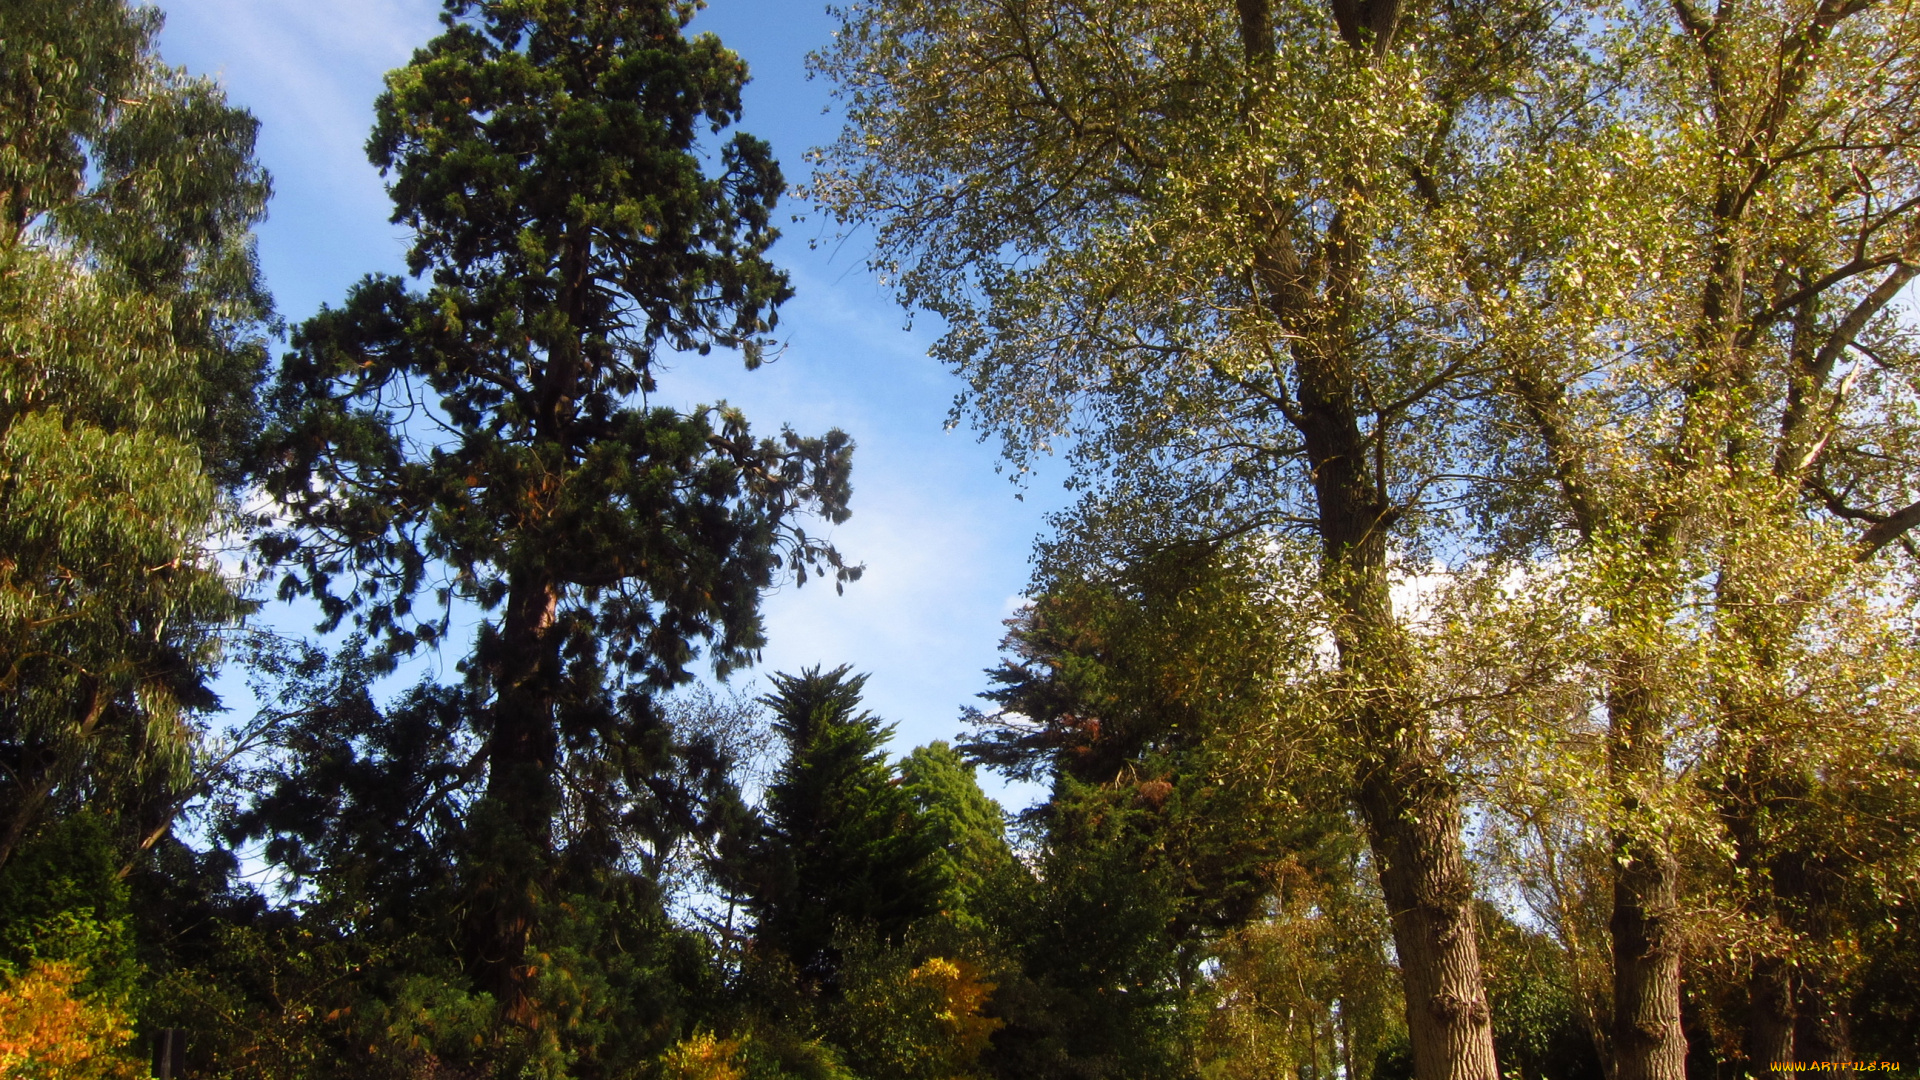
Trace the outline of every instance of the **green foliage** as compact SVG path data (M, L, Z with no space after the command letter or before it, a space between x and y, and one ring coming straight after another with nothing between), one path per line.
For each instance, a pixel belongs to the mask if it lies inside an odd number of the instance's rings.
M79 989L123 1005L133 1002L143 970L136 957L128 887L119 874L122 856L111 828L96 815L82 812L53 821L12 857L0 875L0 974L22 975L37 962L65 962L86 973Z
M977 1075L974 1070L991 1037L1004 1022L981 1014L995 988L969 960L925 955L921 949L891 947L881 941L870 939L847 947L840 977L842 992L831 1007L825 1024L835 1045L843 1048L847 1065L856 1076L908 1080L958 1080Z
M1033 865L1005 878L991 922L1015 961L994 1000L1008 1024L987 1060L1001 1076L1266 1075L1274 1069L1329 1067L1342 1044L1364 1065L1391 1031L1398 1006L1384 955L1384 913L1367 887L1353 823L1328 805L1326 761L1299 751L1315 743L1320 716L1296 672L1311 661L1314 624L1271 559L1237 546L1171 543L1147 549L1115 567L1082 558L1079 571L1057 570L1007 638L1008 660L992 674L999 713L981 717L968 751L1015 774L1052 776L1052 797L1030 814Z
M6 108L1 116L0 188L4 188L5 220L14 241L49 208L65 205L83 190L90 143L110 125L116 104L129 98L145 73L146 51L161 22L157 9L132 10L119 0L87 0L62 7L43 3L9 3L0 17L5 19L0 51L4 58Z
M413 230L409 267L431 281L423 294L392 278L370 278L302 328L278 379L267 488L293 508L298 527L267 547L299 564L282 591L313 593L334 623L352 607L399 648L438 638L432 623L409 617L429 561L447 562L456 595L495 609L514 579L538 578L565 596L555 618L583 670L604 661L663 685L683 681L693 639L708 638L722 667L743 662L758 644L757 599L784 553L795 571L832 553L786 525L803 505L842 520L850 444L844 435L754 443L740 414L722 407L686 415L638 406L631 395L651 386L657 349L745 348L752 364L789 287L762 254L778 235L767 222L784 183L763 142L737 134L718 152L719 175L702 172L697 133L737 121L745 67L712 37L684 38L688 6L660 0L607 7L558 3L454 3L447 4L447 31L388 80L368 155L390 176L396 221ZM415 454L399 408L431 401L447 428L431 449ZM351 572L364 587L336 596L331 581ZM322 481L351 480L350 497Z
M1297 801L1326 798L1321 762L1248 756L1248 745L1288 750L1312 737L1318 718L1309 705L1292 696L1283 673L1310 656L1312 627L1277 592L1286 581L1271 579L1272 563L1242 549L1175 543L1151 550L1112 574L1060 573L1019 618L1004 644L1009 657L990 677L999 685L984 695L1001 708L978 718L975 735L961 749L1016 776L1050 775L1075 781L1062 795L1067 806L1093 788L1109 790L1116 805L1133 807L1186 894L1178 933L1201 936L1234 928L1254 915L1268 887L1264 869L1296 839L1327 827L1327 813L1303 813Z
M309 891L302 908L310 921L366 934L424 932L445 936L456 929L442 921L457 896L456 870L448 856L461 850L465 815L476 797L477 770L468 729L480 707L470 690L424 682L383 705L375 704L368 661L350 646L330 659L311 651L296 659L278 703L291 718L278 729L273 747L253 762L243 781L250 798L230 808L220 824L224 839L234 848L263 842L262 854L284 875L284 887Z
M1899 300L1919 271L1914 12L1883 0L1598 5L1468 0L1414 6L1321 0L860 0L817 65L846 91L848 134L824 152L813 192L834 216L876 226L876 260L907 301L944 317L937 354L967 381L961 404L1020 466L1064 443L1084 500L1060 519L969 741L920 747L895 764L848 668L775 676L769 706L786 751L759 815L740 796L748 718L703 722L665 704L703 656L722 674L756 659L761 591L784 575L858 577L801 519L846 520L851 439L754 435L736 409L650 404L670 356L734 349L757 367L792 289L767 257L784 180L765 143L737 134L745 66L710 36L687 36L695 0L446 0L443 32L388 79L368 148L412 237L409 280L371 276L299 328L270 395L258 395L271 319L250 236L269 196L251 117L153 54L160 15L114 0L0 2L0 975L7 1048L117 1069L130 1018L190 1031L190 1073L212 1077L768 1080L1470 1077L1561 1080L1742 1067L1772 1058L1902 1057L1920 1020L1920 774L1913 568L1916 345ZM213 760L202 729L221 632L247 610L208 554L255 481L276 515L259 549L350 643L247 659L281 688L267 748L237 764ZM458 680L388 693L382 678L475 612L481 624ZM974 763L1052 786L1012 844ZM203 853L167 832L185 804L218 782ZM265 858L277 895L241 884L238 851ZM1472 898L1475 890L1532 904L1538 927ZM730 912L700 933L703 887ZM1458 857L1465 804L1480 866Z
M788 957L807 981L832 986L837 982L841 959L835 940L843 933L871 934L897 944L912 924L939 910L949 887L939 837L926 826L909 792L899 785L882 747L893 728L858 705L865 679L844 666L833 670L808 669L797 675L773 675L774 692L765 699L788 750L766 796L766 824L750 903L758 941Z
M191 1065L197 1075L224 1077L404 1078L443 1070L452 1075L507 1078L629 1076L662 1053L691 1019L688 1007L711 993L712 965L704 942L668 924L645 897L605 890L561 895L541 917L528 993L545 1022L535 1027L500 1023L498 999L476 984L455 943L424 918L413 927L391 925L346 929L318 917L286 912L219 922L212 940L158 980L149 1021L192 1031Z
M6 832L0 860L50 811L72 812L85 800L126 812L122 827L130 834L164 826L175 809L170 802L187 781L194 736L187 712L213 704L205 685L215 654L214 630L244 609L201 547L215 524L216 497L192 441L197 417L193 361L173 342L164 308L149 298L127 294L66 258L18 245L0 256L0 511L0 655L4 664L0 742L8 767L0 789Z
M352 1037L351 1028L358 981L369 964L382 960L385 950L378 945L358 946L291 925L283 918L265 924L224 920L214 924L203 954L158 976L149 1021L158 1025L189 1030L188 1073L235 1080L268 1080L273 1077L337 1075L349 1072L380 1077L394 1074L370 1068L364 1052L371 1046Z
M1178 1075L1187 1031L1183 991L1196 975L1202 956L1195 942L1179 940L1174 931L1183 902L1176 868L1156 849L1153 810L1139 803L1133 790L1092 787L1063 776L1047 806L1048 821L1032 868L1002 875L991 893L990 917L1014 970L998 974L992 1013L1005 1021L983 1066L998 1077L1092 1078Z
M221 829L234 846L257 844L301 896L288 924L256 917L244 922L235 943L185 957L173 984L178 989L202 982L224 987L220 1001L192 990L184 1023L230 1032L209 1042L205 1067L248 1076L246 1029L277 1031L285 1054L344 1054L335 1072L305 1065L314 1075L407 1075L430 1066L493 1076L617 1076L656 1056L713 989L717 974L706 940L670 924L662 909L659 860L706 828L709 814L737 807L722 759L702 758L661 728L637 729L646 740L624 749L646 768L647 786L619 797L628 819L611 825L581 819L563 828L544 894L532 905L525 993L541 1022L523 1027L498 1023L499 997L475 973L463 940L465 920L485 882L486 864L474 855L475 836L490 826L472 730L480 704L468 688L425 683L378 705L370 687L377 666L350 648L330 659L313 654L295 658L282 702L290 716L275 747L245 777L252 796L226 813ZM225 966L234 950L264 954L292 948L309 958L285 971L286 987ZM610 778L584 754L567 760L567 786L592 790Z
M711 36L685 36L694 5L658 0L619 4L448 0L442 33L387 79L367 153L389 177L395 220L412 231L409 268L422 285L371 276L297 330L272 392L262 482L289 522L261 542L264 556L287 567L280 593L314 597L329 631L350 615L372 643L375 667L444 638L458 603L485 613L464 670L471 693L449 738L477 754L464 776L485 785L462 822L462 949L508 1018L534 1025L540 927L574 890L592 895L617 866L636 866L644 879L699 822L669 776L679 760L652 695L686 681L703 647L719 674L750 661L762 643L758 598L780 573L858 575L796 521L805 511L844 521L852 443L843 433L754 440L740 412L722 405L681 413L646 402L662 352L739 348L754 367L790 288L765 256L783 180L764 142L740 134L711 149L700 141L738 120L746 67Z
M916 810L921 827L940 848L936 860L943 885L938 909L962 928L985 930L977 914L977 900L992 878L1007 872L1013 857L1006 840L1004 811L980 790L972 765L944 742L937 741L911 750L898 764L901 786Z
M192 792L198 734L191 715L215 704L206 684L216 657L216 632L246 610L209 557L209 540L231 522L220 490L237 484L244 446L257 425L256 394L269 302L259 285L250 228L264 213L267 179L252 159L256 123L212 85L166 69L152 53L159 15L111 0L73 4L11 3L0 8L0 131L0 502L0 760L0 865L47 819L88 806L112 822L128 859L161 836Z
M1484 939L1483 953L1488 965L1488 993L1493 1012L1494 1035L1504 1073L1528 1080L1599 1080L1604 1074L1591 1031L1586 1030L1569 979L1570 963L1563 949L1547 935L1514 923L1491 905L1483 903L1479 921Z
M81 0L71 4L13 2L0 11L0 68L7 72L0 115L0 208L8 248L35 231L58 246L74 248L125 291L160 301L166 325L198 378L170 390L193 401L193 435L209 474L229 490L241 482L246 448L259 422L257 393L266 355L261 332L272 320L271 302L260 283L251 227L263 218L271 184L252 156L258 124L246 111L229 106L217 84L169 69L153 54L161 19L158 9L129 7L123 0Z

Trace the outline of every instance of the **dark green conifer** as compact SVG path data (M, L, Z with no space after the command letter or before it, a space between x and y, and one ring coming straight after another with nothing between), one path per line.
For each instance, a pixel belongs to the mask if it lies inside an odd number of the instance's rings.
M855 932L898 942L913 922L938 911L945 891L938 841L888 763L883 748L894 727L859 707L866 676L852 676L844 665L826 673L815 666L796 676L774 675L775 692L763 700L775 711L775 728L787 743L787 754L767 795L767 826L753 907L760 942L784 953L808 980L831 986L840 966L835 936Z
M530 946L543 903L555 895L562 819L607 860L606 836L622 828L660 761L655 690L683 682L703 645L718 670L749 662L762 641L758 597L780 571L854 573L794 522L809 508L836 522L845 519L851 442L844 434L754 440L742 415L724 406L682 412L648 403L662 353L739 349L755 367L790 286L765 256L783 180L765 142L740 134L709 148L700 139L737 121L746 66L712 36L682 33L698 5L682 0L447 0L443 33L387 78L368 155L389 176L395 220L414 235L408 266L421 284L372 276L299 329L274 393L266 486L292 520L264 549L292 566L281 591L315 597L333 624L350 615L394 655L444 636L454 602L471 602L487 613L465 670L488 705L471 721L484 743L485 795L468 817L469 961L509 1015L532 1023ZM586 761L589 783L559 782L569 763Z

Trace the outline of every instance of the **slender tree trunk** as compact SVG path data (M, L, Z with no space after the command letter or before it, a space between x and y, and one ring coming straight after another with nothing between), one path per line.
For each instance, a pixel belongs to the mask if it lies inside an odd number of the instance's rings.
M1771 857L1759 823L1763 815L1782 799L1775 783L1779 775L1763 733L1749 734L1754 741L1725 783L1716 791L1723 827L1733 846L1733 864L1740 876L1753 884L1751 915L1778 924L1784 916L1777 898L1792 891L1799 879L1792 864ZM1793 1060L1797 976L1790 955L1762 955L1755 958L1746 986L1748 1002L1745 1045L1748 1067L1754 1076L1766 1076L1776 1063ZM1722 703L1723 722L1736 745L1742 718L1753 715L1753 707L1732 700ZM1721 604L1736 609L1747 599L1737 579L1723 584ZM1768 667L1774 666L1765 641L1744 635Z
M1666 832L1646 810L1669 780L1666 758L1670 737L1665 714L1652 693L1654 660L1627 652L1616 655L1609 693L1609 780L1623 823L1614 836L1614 909L1609 923L1613 939L1615 1080L1684 1080L1687 1043L1682 1022L1680 968L1683 945L1678 918L1680 867ZM1725 464L1744 439L1734 422L1736 389L1744 377L1744 353L1737 347L1746 269L1746 250L1733 239L1743 203L1738 193L1723 189L1713 205L1716 230L1710 250L1693 366L1681 383L1686 397L1685 414L1666 461L1676 491L1683 491L1694 478ZM1696 510L1683 501L1642 525L1642 549L1652 565L1672 558ZM1616 612L1616 621L1632 625L1656 607L1659 596L1629 596L1632 609ZM1611 520L1631 520L1631 514L1615 511ZM1591 522L1582 531L1589 538L1596 534Z
M1623 822L1611 839L1614 856L1612 913L1613 1013L1603 1048L1612 1064L1611 1080L1683 1080L1687 1046L1680 1014L1681 935L1677 920L1680 869L1666 838L1646 815L1647 803L1667 783L1667 730L1652 692L1653 660L1622 652L1614 656L1608 682L1608 782ZM1571 431L1564 388L1549 382L1524 361L1513 366L1508 377L1554 466L1557 482L1586 545L1629 517L1611 504L1591 478L1591 467ZM1635 610L1608 612L1615 622L1630 620L1660 598L1643 590L1629 591ZM1670 520L1655 527L1647 542L1656 556L1670 545L1678 524Z

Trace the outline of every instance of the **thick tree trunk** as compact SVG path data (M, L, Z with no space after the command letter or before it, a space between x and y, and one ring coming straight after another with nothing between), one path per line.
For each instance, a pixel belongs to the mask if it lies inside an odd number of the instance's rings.
M1615 1053L1614 1080L1676 1080L1685 1076L1686 1043L1680 1017L1680 936L1674 919L1677 902L1677 862L1659 844L1624 835L1616 839L1616 856L1621 862L1614 882L1614 908L1610 922L1615 967L1613 1041Z
M1790 965L1780 958L1770 957L1757 961L1748 982L1749 1009L1748 1032L1746 1051L1750 1070L1756 1076L1768 1075L1776 1064L1794 1060L1795 997Z
M1401 969L1417 1080L1496 1080L1498 1074L1479 958L1457 795L1406 684L1415 674L1405 635L1393 614L1388 579L1386 534L1394 512L1384 487L1384 464L1368 452L1372 442L1361 429L1357 379L1347 353L1350 314L1357 306L1347 278L1348 240L1337 217L1327 245L1333 252L1324 296L1306 296L1304 269L1283 238L1269 242L1261 270L1277 309L1311 328L1295 338L1294 356L1299 385L1298 427L1304 439L1319 513L1323 584L1340 614L1335 633L1343 674L1356 691L1351 728L1362 748L1355 793L1366 820L1392 922Z
M1359 375L1354 366L1354 325L1362 306L1364 237L1350 236L1346 214L1336 213L1314 250L1300 251L1270 194L1251 200L1248 210L1261 298L1289 340L1300 400L1287 418L1303 436L1318 510L1323 585L1339 614L1335 634L1343 674L1354 693L1350 728L1361 748L1355 793L1369 831L1399 955L1417 1080L1498 1080L1482 975L1457 795L1406 684L1415 675L1408 642L1391 609L1386 536L1393 520L1385 444L1363 430ZM1346 45L1371 58L1384 54L1395 36L1400 7L1396 0L1329 0ZM1269 0L1235 0L1249 80L1249 115L1258 135L1260 87L1273 74L1274 22Z
M1681 928L1678 923L1679 865L1663 832L1646 815L1646 799L1666 782L1665 732L1648 693L1644 662L1628 658L1615 673L1616 689L1610 696L1611 725L1609 755L1610 779L1626 823L1614 835L1614 905L1610 922L1614 960L1613 1080L1684 1080L1687 1045L1681 1022L1680 995Z
M524 571L511 575L506 609L487 662L494 692L488 762L487 816L476 914L479 974L496 996L503 1016L517 1023L537 1024L537 1013L527 995L535 971L528 949L552 868L554 819L557 812L558 737L555 710L561 673L560 636L556 623L561 584L551 577ZM536 373L534 441L564 456L569 451L574 400L584 363L580 338L591 281L591 234L585 229L569 231L560 261L561 286L556 301L566 320L545 343L545 368ZM524 491L532 507L517 544L540 544L541 501L555 494L538 483ZM548 486L561 482L551 471L543 478Z
M1457 793L1407 686L1416 669L1405 633L1392 611L1385 538L1393 517L1382 462L1368 454L1370 443L1360 424L1357 377L1347 356L1349 314L1357 305L1348 285L1349 240L1338 217L1330 229L1327 304L1313 332L1298 339L1294 353L1299 385L1298 427L1305 441L1319 512L1323 583L1340 616L1335 635L1344 676L1356 691L1351 727L1361 746L1356 796L1366 820L1394 930L1417 1080L1496 1080L1498 1074L1481 969ZM1268 265L1276 291L1299 288L1283 256Z
M1491 1037L1490 1016L1482 983L1470 884L1459 837L1460 819L1456 801L1439 777L1436 762L1381 762L1374 777L1362 783L1361 802L1380 872L1402 972L1416 1076L1421 1080L1485 1080L1498 1075Z
M554 701L560 659L553 626L559 591L548 581L513 580L492 663L495 692L488 754L489 774L478 854L479 886L475 910L476 968L507 1019L529 1023L534 1016L527 989L535 973L527 952L551 862L553 820L558 806L553 778L557 754Z
M1356 795L1367 825L1396 939L1417 1080L1496 1080L1498 1074L1481 969L1457 793L1435 749L1425 719L1407 689L1415 673L1409 643L1393 612L1388 579L1386 533L1393 511L1359 421L1356 379L1344 353L1347 300L1336 285L1334 309L1294 349L1300 391L1296 424L1304 438L1317 501L1322 549L1322 581L1339 614L1335 634L1343 675L1355 692L1350 727L1360 746ZM1278 296L1298 287L1297 267L1284 252L1267 262L1267 277Z
M1339 636L1343 668L1354 685L1365 687L1353 727L1364 748L1358 771L1357 798L1367 826L1392 924L1401 971L1417 1080L1494 1080L1498 1075L1479 956L1471 881L1465 857L1457 792L1431 742L1424 718L1405 697L1404 687L1412 672L1398 625L1393 622L1377 512L1371 535L1355 545L1328 543L1328 577L1350 623ZM1318 471L1324 476L1337 476L1343 471L1331 460Z

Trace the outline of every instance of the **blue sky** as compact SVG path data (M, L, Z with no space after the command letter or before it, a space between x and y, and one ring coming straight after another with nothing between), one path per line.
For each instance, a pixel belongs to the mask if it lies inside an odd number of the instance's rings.
M775 431L783 422L809 434L840 426L856 438L854 517L831 533L834 541L868 570L842 597L817 583L769 596L765 609L770 640L762 667L732 679L752 692L764 672L848 663L870 674L868 706L899 725L898 748L956 735L960 710L986 685L982 671L996 661L998 640L1028 578L1028 554L1047 510L1064 504L1058 468L1030 482L1023 500L995 467L995 452L968 431L943 429L959 381L925 356L932 324L923 318L913 328L865 268L866 248L857 235L843 241L817 216L788 224L774 257L793 274L798 296L783 309L780 330L788 348L776 363L749 374L729 355L676 360L663 380L663 399L685 406L725 399L742 407L757 429ZM390 222L383 182L362 151L381 77L437 32L437 0L162 0L168 21L160 44L166 61L221 80L231 99L262 120L259 155L274 176L275 196L259 238L265 273L284 318L297 323L369 271L403 272L404 230ZM826 84L806 78L805 54L830 40L834 21L813 0L713 0L693 29L713 32L748 61L752 74L742 128L772 142L791 182L806 179L805 150L830 140L839 127ZM293 612L269 609L263 616L295 630L302 620ZM1029 793L1002 789L1002 797L1018 805ZM803 215L808 208L790 199L782 213Z

